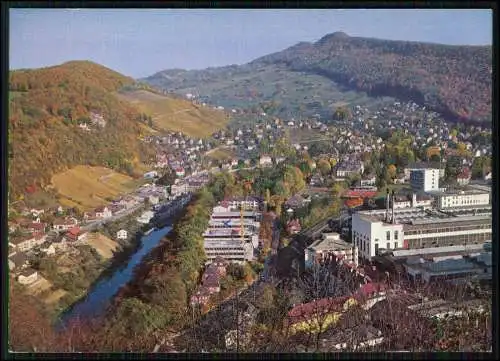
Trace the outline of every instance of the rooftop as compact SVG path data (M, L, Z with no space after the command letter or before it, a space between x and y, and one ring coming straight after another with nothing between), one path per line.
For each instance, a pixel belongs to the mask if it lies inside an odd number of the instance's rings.
M487 189L486 187L482 189L475 187L465 187L461 189L452 189L440 190L430 191L426 192L434 196L460 195L468 195L481 194L490 193L492 189Z
M336 239L328 238L326 239L321 239L316 241L308 247L310 248L308 249L312 249L316 251L337 250L337 249L341 250L350 249L352 248L352 244L349 243L340 239Z
M458 252L480 252L488 249L488 244L477 245L473 244L465 246L461 245L455 246L439 247L423 248L419 249L397 250L392 251L393 257L400 258L422 255L438 254L442 254Z
M426 224L431 224L453 222L457 222L459 217L461 222L488 220L492 219L491 212L486 211L481 214L475 214L474 210L470 210L462 209L460 215L452 212L443 212L435 210L427 210L420 208L406 208L402 209L395 209L394 213L397 224L419 225ZM371 210L356 212L360 217L366 221L386 223L385 218L386 210Z

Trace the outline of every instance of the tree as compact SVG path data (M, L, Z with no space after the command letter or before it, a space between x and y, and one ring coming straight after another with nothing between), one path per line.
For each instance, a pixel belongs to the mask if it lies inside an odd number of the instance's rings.
M324 176L328 175L331 171L331 165L327 160L323 159L321 159L318 163L318 168L323 176Z
M397 170L396 166L393 164L391 164L387 166L387 170L386 171L389 179L393 179L396 178L396 174Z

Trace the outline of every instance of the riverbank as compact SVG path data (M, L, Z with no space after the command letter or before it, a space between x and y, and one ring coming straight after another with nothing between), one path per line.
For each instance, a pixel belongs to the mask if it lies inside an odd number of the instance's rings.
M162 229L155 228L152 221L148 224L141 224L135 223L126 228L134 228L136 234L129 238L129 242L121 245L120 252L115 255L107 268L88 290L87 294L74 303L63 312L58 323L58 327L63 326L70 320L78 317L87 318L97 317L106 312L108 307L115 295L124 285L128 283L133 276L136 266L142 262L144 256L150 253L166 235L170 232L172 221L168 221ZM177 213L180 207L185 205L185 198L181 198L165 204L165 209L169 212L173 214ZM108 230L108 232L116 232L122 228L123 224L118 225L114 224Z

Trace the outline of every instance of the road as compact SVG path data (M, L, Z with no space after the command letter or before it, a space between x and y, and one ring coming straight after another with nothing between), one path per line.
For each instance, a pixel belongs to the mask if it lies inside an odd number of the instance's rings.
M81 227L82 232L83 231L92 231L109 222L113 222L118 220L131 214L144 207L145 205L142 203L136 206L129 209L124 210L108 218L107 218L89 223Z

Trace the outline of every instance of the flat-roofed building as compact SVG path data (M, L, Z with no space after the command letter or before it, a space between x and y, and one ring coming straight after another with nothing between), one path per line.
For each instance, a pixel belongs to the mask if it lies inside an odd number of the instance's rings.
M432 169L428 168L426 169L412 169L410 173L410 182L413 189L417 191L423 191L425 192L439 189L439 169Z
M472 208L480 206L490 205L490 199L491 189L481 189L473 187L467 187L463 189L453 189L442 191L431 191L427 193L435 198L437 208L443 210L460 207L468 207Z
M362 211L352 215L352 235L354 245L359 248L360 257L369 260L382 251L393 250L401 248L406 249L415 249L431 247L441 247L458 245L481 244L491 240L492 234L492 221L491 210L479 213L473 210L463 210L459 212L442 212L437 210L416 208L403 209Z
M221 257L229 261L238 262L249 261L253 259L254 249L258 247L259 243L259 234L261 213L254 210L250 211L228 211L228 208L238 206L251 207L251 204L230 204L221 204L215 207L210 219L208 227L203 235L204 239L204 247L207 258L207 263L210 263ZM256 200L252 198L247 198L243 200L238 199L234 202L243 201L252 201Z

